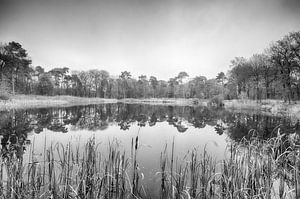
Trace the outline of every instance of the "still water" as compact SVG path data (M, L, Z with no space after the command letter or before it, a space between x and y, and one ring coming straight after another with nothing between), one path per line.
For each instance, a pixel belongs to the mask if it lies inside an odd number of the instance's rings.
M0 112L0 124L1 154L4 155L13 151L19 156L27 157L30 146L34 145L34 152L37 157L42 155L44 148L56 143L69 144L81 146L86 143L89 139L94 138L99 145L99 149L105 153L108 147L109 143L116 143L129 155L132 139L139 136L139 148L137 156L141 171L148 181L156 182L155 175L159 170L160 155L166 145L171 145L173 140L175 144L175 155L178 159L184 157L187 153L195 148L201 150L205 149L218 160L226 156L226 146L232 142L238 141L244 137L250 137L249 131L253 129L256 136L265 139L276 135L278 127L285 133L294 133L297 128L298 123L292 122L290 118L286 117L273 117L256 114L232 113L224 110L210 109L206 107L183 107L165 106L118 104L105 104L101 105L78 106L74 107L33 109L14 111Z

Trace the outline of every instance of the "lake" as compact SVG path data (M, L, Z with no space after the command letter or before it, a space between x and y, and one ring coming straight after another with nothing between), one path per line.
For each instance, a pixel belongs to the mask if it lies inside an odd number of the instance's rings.
M126 104L119 103L59 108L45 108L0 112L0 127L1 151L2 157L14 150L18 157L23 157L27 160L32 153L37 160L42 160L44 149L59 143L82 147L90 139L94 138L100 150L105 154L112 143L128 154L131 153L132 140L138 136L139 144L137 158L139 165L139 169L142 174L142 183L148 185L148 192L153 193L158 185L159 179L157 175L160 170L160 157L166 146L170 152L174 140L174 153L177 161L184 161L185 155L195 149L201 151L205 149L218 161L229 155L226 147L232 143L240 141L243 137L248 138L254 135L261 140L276 136L280 127L282 133L298 133L298 124L287 117L266 116L258 114L235 113L220 109L215 109L204 107L167 106ZM34 151L30 152L33 147Z

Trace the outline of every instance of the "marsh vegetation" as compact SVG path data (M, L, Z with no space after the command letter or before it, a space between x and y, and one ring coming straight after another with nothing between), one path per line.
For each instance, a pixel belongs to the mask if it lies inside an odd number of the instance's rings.
M118 147L117 141L110 143L106 153L101 152L94 138L89 141L81 148L70 143L64 145L59 143L51 145L48 149L44 149L42 158L37 158L32 144L28 158L19 157L12 151L3 155L0 162L1 174L0 195L5 198L154 198L274 198L294 198L299 195L299 145L294 141L299 141L283 135L262 141L253 136L249 140L243 139L238 142L234 142L228 145L227 157L218 161L204 148L200 150L195 149L187 152L183 159L179 159L174 152L176 147L173 141L162 150L160 158L160 170L157 170L155 178L160 185L157 192L150 192L148 187L143 183L144 177L137 159L138 154L139 144L138 136L132 139L130 154L126 154L124 150Z
M236 113L205 107L182 107L129 104L104 104L100 105L39 109L31 109L15 111L1 111L1 158L0 162L1 196L5 198L156 198L295 198L299 185L298 179L299 161L299 123L286 117L275 117Z

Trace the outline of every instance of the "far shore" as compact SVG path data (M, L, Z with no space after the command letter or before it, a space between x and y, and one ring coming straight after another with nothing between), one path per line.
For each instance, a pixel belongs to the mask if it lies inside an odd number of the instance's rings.
M16 95L11 97L11 99L6 101L0 100L0 110L21 109L36 108L59 107L66 107L83 105L100 104L115 103L138 104L166 105L187 106L206 106L208 100L191 99L171 98L160 98L138 99L131 98L119 99L97 98L76 97L72 96L64 96L66 95L58 96L51 96L29 95Z
M264 100L246 100L236 99L234 100L225 100L223 101L225 109L233 112L246 113L260 113L264 115L275 116L289 116L295 119L300 119L300 101L293 101L290 103L285 102L282 100L274 100L270 99Z
M50 96L28 95L16 95L11 97L11 99L6 101L0 100L0 110L22 109L35 108L60 107L66 107L83 105L115 103L138 104L164 105L185 106L208 106L209 100L205 100L192 98L193 99L175 98L158 98L136 99L131 98L121 99L94 98L90 98L69 96ZM225 110L236 112L245 112L260 113L265 115L282 116L291 116L295 118L300 119L300 102L296 101L289 104L284 102L281 100L263 100L259 101L253 100L223 100Z

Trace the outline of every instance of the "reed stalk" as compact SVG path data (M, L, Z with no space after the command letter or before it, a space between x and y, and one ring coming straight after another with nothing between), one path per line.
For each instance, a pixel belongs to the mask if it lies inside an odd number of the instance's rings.
M253 198L299 198L299 146L296 141L287 139L283 134L263 141L254 136L249 140L243 139L239 142L230 143L226 152L228 156L221 160L217 160L207 151L206 146L202 150L194 149L183 158L176 156L175 139L173 139L169 156L167 143L160 154L159 175L155 175L160 183L159 198L177 199L186 198L200 199L205 198L236 198L240 199ZM141 179L141 172L138 160L139 150L139 137L137 136L132 140L130 158L126 154L114 141L110 143L106 153L99 150L95 138L91 138L82 148L75 146L70 142L66 145L60 144L51 144L49 148L44 147L42 156L36 156L33 143L30 149L28 161L21 157L16 155L17 151L9 151L1 150L0 167L0 198L99 198L116 199L139 198L154 198L151 193L146 193L143 186L147 186Z

